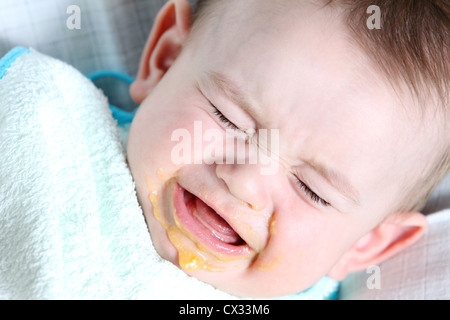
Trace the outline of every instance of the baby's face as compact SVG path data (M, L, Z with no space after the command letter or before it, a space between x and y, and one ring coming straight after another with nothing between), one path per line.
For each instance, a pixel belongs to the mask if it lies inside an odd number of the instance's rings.
M300 12L281 14L288 23L272 15L265 14L263 5L243 10L237 5L227 9L217 28L200 36L187 46L159 83L141 104L130 130L127 153L138 194L155 247L161 256L179 266L189 274L216 287L234 294L250 296L281 296L305 289L327 274L333 275L333 271L356 242L386 218L399 195L400 181L413 175L414 163L409 157L414 151L409 140L415 131L409 119L407 125L394 94L373 72L362 54L348 42L343 24L313 6L305 5ZM240 138L233 140L245 144L247 150L267 149L256 162L219 161L224 158L216 149L229 133L244 137L252 131L256 133L245 142ZM261 143L261 129L269 129L270 143ZM207 131L214 133L216 140L208 140Z

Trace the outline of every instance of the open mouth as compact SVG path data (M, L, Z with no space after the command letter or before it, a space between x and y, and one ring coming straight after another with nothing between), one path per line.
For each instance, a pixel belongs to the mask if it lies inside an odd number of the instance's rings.
M214 252L230 256L239 256L249 254L250 248L235 230L214 210L199 198L178 185L175 186L174 202L177 218L184 232L188 232L190 235L194 236L196 240Z

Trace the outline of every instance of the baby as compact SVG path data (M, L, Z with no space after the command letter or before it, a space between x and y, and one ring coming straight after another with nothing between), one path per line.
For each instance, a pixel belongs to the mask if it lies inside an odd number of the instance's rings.
M340 281L349 273L377 264L415 242L426 230L426 220L420 211L432 189L449 170L450 135L448 101L448 15L442 1L363 1L359 0L303 1L212 0L199 2L193 16L187 0L170 0L160 11L145 47L137 77L130 90L132 98L140 105L130 129L127 147L127 157L152 239L159 254L180 267L188 274L234 295L256 297L282 296L304 290L326 275ZM378 4L381 15L381 28L369 28L367 7Z

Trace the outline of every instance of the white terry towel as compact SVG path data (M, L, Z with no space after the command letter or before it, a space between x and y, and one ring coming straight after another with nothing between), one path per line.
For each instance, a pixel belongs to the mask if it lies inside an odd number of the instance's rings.
M186 275L172 264L160 258L154 249L136 196L133 181L126 164L124 152L115 121L111 116L106 98L90 81L69 65L32 50L16 48L0 61L0 299L227 299L232 297Z

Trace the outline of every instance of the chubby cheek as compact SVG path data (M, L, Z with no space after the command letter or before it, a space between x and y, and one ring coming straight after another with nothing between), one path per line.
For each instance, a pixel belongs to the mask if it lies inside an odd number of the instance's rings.
M189 104L189 97L181 99L172 98L171 100L160 99L158 94L148 96L140 107L131 126L127 146L127 157L136 185L139 200L143 208L156 247L169 247L160 252L174 249L167 245L168 241L165 231L155 219L154 204L162 200L163 189L167 181L171 179L184 165L194 160L192 156L180 164L180 157L185 153L194 154L195 135L199 132L196 123L201 123L206 130L212 122L204 110L195 106L195 101ZM180 146L184 147L180 155ZM150 199L154 193L154 199ZM172 256L176 254L172 252Z
M129 143L129 153L136 153L136 156L130 155L136 158L135 164L145 168L145 175L150 176L154 176L160 168L167 172L176 172L182 165L196 163L195 157L201 153L202 139L203 132L212 126L213 122L205 110L187 102L187 98L179 101L175 100L158 104L158 101L147 101L138 112L130 130Z
M294 293L307 288L315 283L328 273L345 250L345 244L341 242L336 232L339 226L337 217L326 217L327 213L319 211L294 195L290 197L284 197L278 204L270 222L269 230L270 236L266 247L252 266L252 271L262 280L272 283L271 288L279 288L280 292L274 292L278 294L285 294Z

